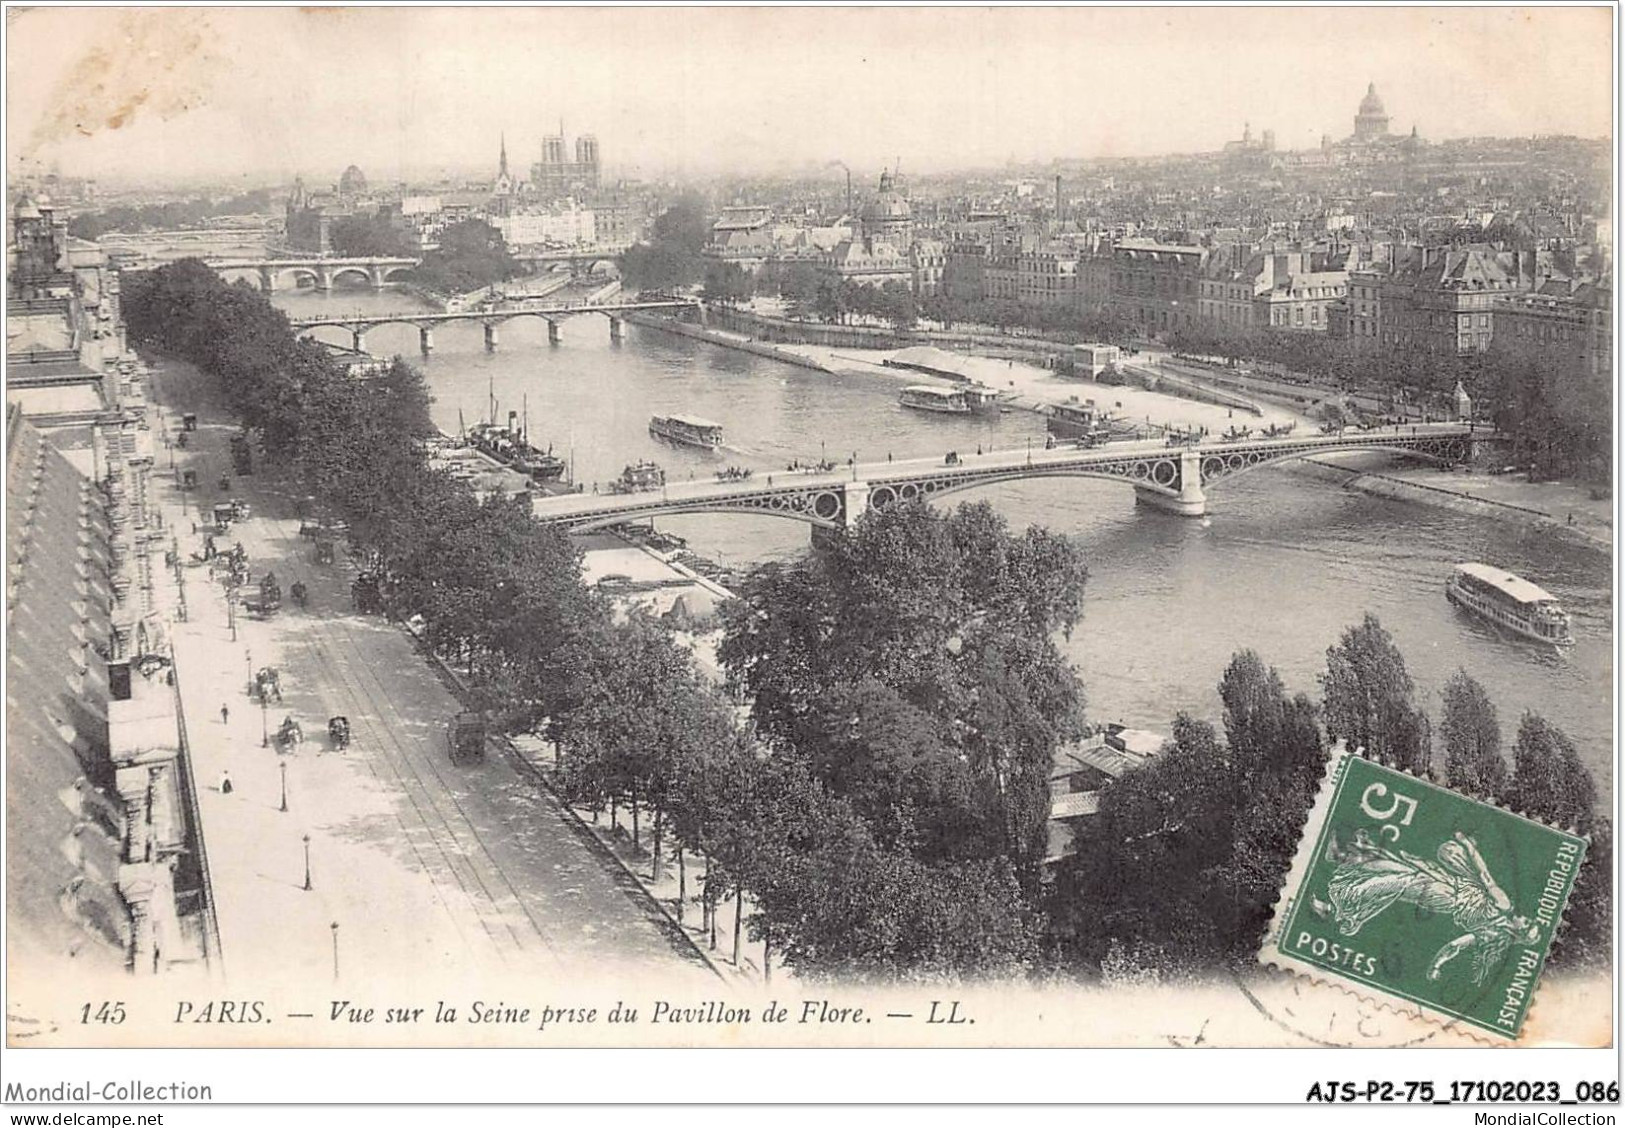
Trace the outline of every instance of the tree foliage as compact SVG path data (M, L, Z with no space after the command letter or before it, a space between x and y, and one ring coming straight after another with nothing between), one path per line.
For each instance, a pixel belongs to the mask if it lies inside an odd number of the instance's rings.
M989 505L964 506L948 516L911 503L872 512L830 549L796 563L762 565L747 579L741 598L725 609L726 636L719 652L734 685L750 699L758 730L801 758L820 781L853 805L884 844L902 844L927 861L1011 856L1025 883L1034 883L1044 844L1048 770L1057 743L1077 733L1082 689L1050 638L1076 621L1086 570L1073 547L1040 528L1012 536Z
M523 266L512 256L500 231L481 220L470 219L449 225L439 234L437 247L424 255L422 262L406 275L414 282L434 291L448 294L463 293L519 277L525 272Z
M635 244L619 257L618 266L628 288L668 290L692 284L706 275L707 266L701 254L711 235L703 199L688 192L657 217L652 225L650 242Z
M1234 656L1219 687L1224 707L1224 740L1208 724L1182 714L1174 721L1172 741L1152 763L1126 774L1102 791L1099 813L1077 831L1074 854L1061 863L1050 902L1052 939L1073 968L1098 971L1125 952L1129 963L1177 975L1250 962L1266 926L1324 767L1324 748L1313 703L1303 694L1288 697L1278 674L1249 650Z
M1345 630L1338 644L1327 650L1327 668L1321 679L1324 692L1325 725L1330 738L1343 740L1375 760L1419 774L1426 774L1431 756L1428 718L1413 704L1414 687L1400 651L1375 615L1367 614L1361 624Z
M1445 784L1452 789L1479 798L1498 800L1504 795L1506 786L1506 764L1501 752L1501 736L1495 708L1482 686L1459 668L1447 682L1442 692L1443 711L1438 729L1444 751Z
M419 249L415 240L380 213L360 213L341 217L334 221L329 235L335 253L341 256L359 257L415 255Z

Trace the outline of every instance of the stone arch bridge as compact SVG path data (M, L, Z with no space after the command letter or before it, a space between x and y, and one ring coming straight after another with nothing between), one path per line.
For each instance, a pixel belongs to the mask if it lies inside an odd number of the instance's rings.
M422 260L414 258L381 256L343 258L319 257L284 257L253 259L208 259L207 265L223 276L232 275L257 277L262 291L269 293L280 288L285 278L290 276L295 283L302 278L310 278L318 291L331 290L336 280L347 275L358 276L376 289L382 289L391 278L418 265Z
M427 355L434 347L433 330L439 325L461 322L476 322L483 325L486 349L494 350L498 345L500 325L515 318L534 317L547 321L550 342L557 344L562 338L562 322L569 317L584 314L601 314L608 317L611 339L620 340L623 334L623 315L627 312L662 309L691 310L703 322L705 309L697 298L659 297L596 302L588 301L520 303L466 311L382 313L366 313L290 319L290 325L301 335L319 328L340 328L351 332L353 348L358 352L366 352L368 330L384 325L399 324L415 326L419 330L421 350Z
M1174 448L1147 443L1114 443L1098 448L995 451L960 458L957 463L919 460L842 467L827 473L755 473L746 481L670 483L660 491L605 495L580 493L536 499L533 510L538 519L582 531L663 515L726 512L762 514L801 521L819 530L845 529L870 508L916 498L928 499L997 482L1056 477L1087 477L1118 481L1133 487L1141 504L1183 516L1200 516L1206 512L1206 487L1256 469L1317 454L1369 450L1396 453L1446 465L1468 460L1476 444L1500 439L1490 431L1465 424L1432 424L1330 435L1210 442Z

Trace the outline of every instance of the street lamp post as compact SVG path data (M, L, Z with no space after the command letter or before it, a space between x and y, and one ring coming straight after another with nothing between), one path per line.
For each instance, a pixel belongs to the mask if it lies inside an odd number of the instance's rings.
M333 971L335 982L339 977L339 961L338 932L339 926L338 922L334 921L330 925L332 940L333 962Z
M231 632L231 641L237 642L236 601L234 591L228 590L227 594L228 616L228 622Z
M269 748L268 731L268 704L264 695L261 695L260 700L262 719L262 748Z
M285 814L288 810L286 779L287 775L287 762L284 760L279 763L281 791L279 810Z
M304 849L304 859L305 867L303 889L309 892L312 888L310 861L310 837L307 832L302 838Z

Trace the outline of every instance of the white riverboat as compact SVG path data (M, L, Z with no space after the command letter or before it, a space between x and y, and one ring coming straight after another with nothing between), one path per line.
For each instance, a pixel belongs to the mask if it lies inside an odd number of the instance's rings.
M689 415L652 416L649 425L650 434L675 442L710 450L716 450L724 444L722 425L712 421Z
M1464 607L1483 618L1520 636L1551 645L1567 645L1572 643L1570 619L1556 598L1538 586L1514 574L1484 563L1470 562L1457 564L1446 586L1446 594L1452 603Z
M916 385L904 388L900 394L899 401L902 406L918 410L948 414L970 414L973 409L966 396L965 389L933 385Z

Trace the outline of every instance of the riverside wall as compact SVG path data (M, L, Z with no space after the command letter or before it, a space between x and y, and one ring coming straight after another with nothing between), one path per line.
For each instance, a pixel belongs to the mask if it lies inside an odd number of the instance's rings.
M1567 522L1546 510L1472 495L1469 489L1460 485L1438 486L1401 477L1338 464L1323 457L1309 457L1290 464L1295 472L1372 496L1421 504L1538 529L1574 545L1606 553L1613 551L1610 541L1596 532Z
M629 311L622 315L625 320L633 324L703 341L723 347L753 354L814 371L829 372L827 368L812 359L789 350L778 348L766 342L744 338L734 334L641 311Z

